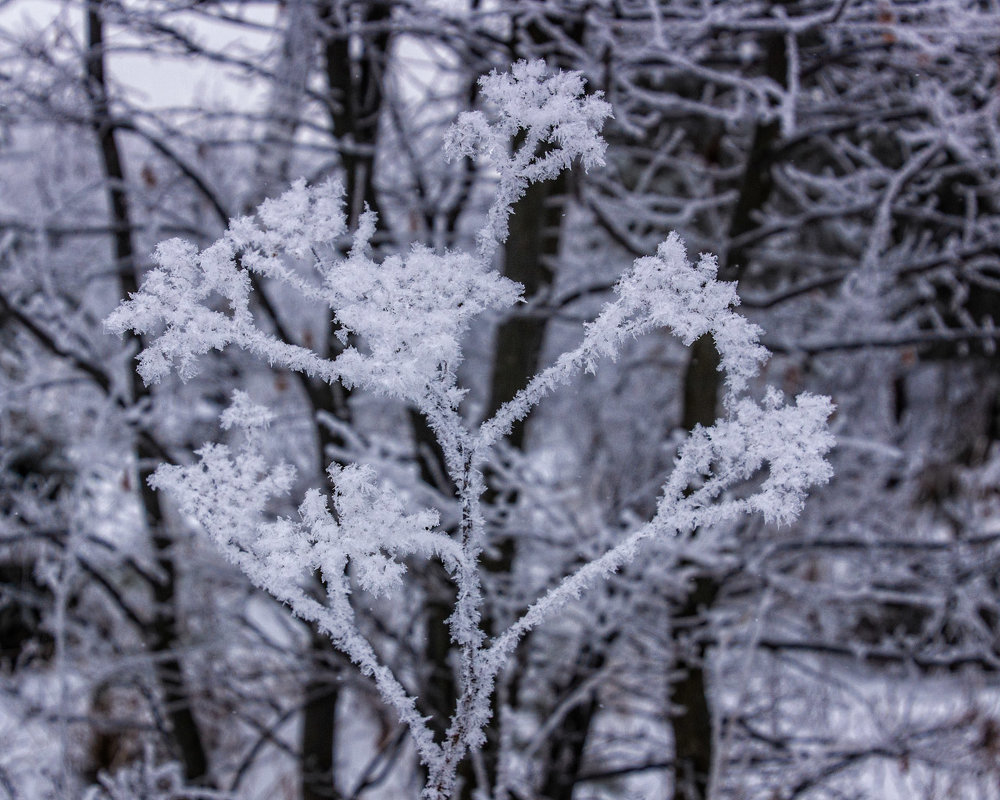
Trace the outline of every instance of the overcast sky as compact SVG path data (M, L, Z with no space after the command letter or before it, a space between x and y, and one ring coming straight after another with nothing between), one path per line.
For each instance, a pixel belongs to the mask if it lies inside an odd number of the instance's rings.
M189 56L154 57L147 53L117 53L110 56L109 63L112 79L136 91L130 93L134 101L147 108L159 108L192 105L222 106L247 102L247 93L255 91L243 81L237 80L231 72L212 64L193 62ZM58 27L71 31L76 41L81 42L84 36L82 2L60 0L11 0L0 6L0 27L6 40L10 36L18 40L48 31L47 41L51 41ZM241 51L260 51L271 42L273 35L233 24L211 21L200 16L190 29L196 38L213 49L237 54ZM254 6L241 4L265 23L271 23L277 4L262 4ZM123 32L112 28L105 34L112 47L129 45L129 39Z

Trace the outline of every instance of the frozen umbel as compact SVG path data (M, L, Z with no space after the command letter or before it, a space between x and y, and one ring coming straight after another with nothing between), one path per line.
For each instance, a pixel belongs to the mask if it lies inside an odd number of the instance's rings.
M375 230L374 213L365 212L356 231L348 231L340 184L296 185L279 198L262 203L255 218L236 218L220 241L202 251L180 239L162 243L155 254L158 266L108 320L110 330L142 333L149 345L139 356L139 373L149 383L175 370L184 378L195 374L199 354L236 346L278 367L396 399L419 409L436 436L461 505L460 524L446 531L433 510L415 508L368 464L330 465L331 497L311 488L291 519L267 514L272 503L292 490L294 469L267 463L260 445L272 412L236 391L222 425L245 431L239 452L222 443L203 446L196 465L160 467L152 480L203 526L217 545L258 585L324 631L375 685L408 728L428 775L423 797L434 800L452 797L459 762L483 743L495 680L523 636L571 600L636 557L646 540L671 537L758 511L772 522L789 523L800 512L807 490L831 477L825 455L834 442L825 425L832 408L828 398L804 394L789 404L773 389L759 403L746 394L768 353L758 342L759 329L733 310L739 301L734 284L716 281L717 261L707 254L690 263L680 238L672 233L651 256L637 259L615 286L615 296L584 329L580 343L539 373L489 420L470 426L459 409L465 392L457 378L464 336L475 320L513 308L521 298L521 287L492 270L495 251L505 241L510 210L531 182L549 179L579 160L586 169L603 164L604 143L598 132L611 109L598 95L586 96L578 73L549 74L543 61L516 63L509 74L492 74L481 79L482 96L494 113L464 112L446 138L449 152L491 161L499 186L473 252L438 252L420 244L376 262L370 242ZM484 468L501 439L547 395L620 351L628 339L666 327L688 345L706 334L713 336L726 380L725 415L708 428L697 427L682 445L651 519L628 530L617 543L536 599L510 626L489 638L483 630ZM403 679L382 662L356 622L351 589L385 597L402 589L406 558L439 559L458 588L449 624L459 686L458 701L444 740L437 740ZM335 359L281 340L256 326L250 306L254 276L279 282L330 309L345 347ZM327 595L323 603L305 588L304 576L320 574ZM353 242L345 258L334 245L349 234ZM294 265L311 261L308 273Z

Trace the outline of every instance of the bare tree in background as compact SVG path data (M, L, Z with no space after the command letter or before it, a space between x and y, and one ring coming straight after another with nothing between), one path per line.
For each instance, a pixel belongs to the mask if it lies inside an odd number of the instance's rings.
M4 32L0 313L3 329L3 600L6 721L20 733L0 776L18 790L27 768L53 782L105 780L184 783L200 771L176 739L189 697L210 781L239 797L294 792L347 796L415 794L423 777L391 712L310 627L291 621L176 524L150 528L138 472L164 460L186 465L201 442L219 439L216 416L239 387L281 409L273 426L305 484L320 485L328 461L377 463L457 531L459 508L437 441L415 409L261 365L236 353L216 354L191 383L130 388L128 362L140 342L120 346L99 328L129 278L145 274L155 242L177 234L207 247L229 222L298 178L341 177L355 221L367 205L380 213L372 244L377 260L418 242L469 250L497 177L477 159L442 160L440 140L459 112L481 105L475 77L519 58L545 57L551 66L579 70L613 107L606 168L533 185L513 211L510 239L495 264L526 287L527 301L465 341L466 420L485 419L579 337L579 322L595 318L621 273L676 229L692 249L719 253L721 279L739 278L743 312L763 326L773 358L765 382L834 395L837 477L793 528L703 526L682 548L652 553L524 639L500 679L485 745L461 766L462 791L559 798L621 795L704 797L707 792L817 796L865 786L879 769L918 794L947 779L959 795L989 796L993 709L978 685L994 674L993 490L996 393L993 356L996 254L996 10L986 2L801 2L748 4L520 2L437 9L403 2L251 5L92 4L66 4L44 28L10 24ZM654 513L655 485L674 459L680 432L716 419L720 395L715 349L707 338L687 351L654 334L627 346L617 362L543 404L526 427L516 424L485 470L484 634L509 624L538 592ZM365 629L393 647L439 737L459 698L446 621L456 595L444 569L420 559L407 563L415 588L408 627L373 609ZM155 56L166 81L175 62L242 76L240 103L161 108L134 92L124 55ZM268 276L258 276L252 297L260 327L283 341L335 356L335 328ZM32 705L28 682L63 675L67 713ZM24 758L23 731L62 729L63 754ZM156 619L173 624L173 641L155 656ZM947 713L926 707L929 686L954 705Z

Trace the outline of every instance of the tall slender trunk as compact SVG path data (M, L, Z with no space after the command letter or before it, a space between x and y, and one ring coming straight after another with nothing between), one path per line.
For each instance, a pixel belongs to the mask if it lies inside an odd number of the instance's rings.
M715 576L704 575L696 578L681 606L673 611L671 622L674 660L670 682L669 699L671 707L669 716L674 742L674 800L707 800L711 790L711 779L715 755L713 723L708 699L707 666L707 648L705 642L706 613L714 603L720 587Z
M312 0L290 0L279 6L282 23L282 38L279 61L272 81L265 124L254 162L255 183L265 198L287 185L295 149L295 139L301 123L309 79L315 65L317 33ZM250 207L255 207L261 197Z
M375 187L375 169L379 119L383 105L382 69L388 54L391 2L368 1L353 3L320 2L316 20L325 38L322 57L331 103L331 127L340 149L349 226L354 231L365 207L378 211L378 202ZM336 666L340 658L328 637L314 631L309 642L310 676L306 684L300 749L302 800L326 800L337 797L334 752L336 743L335 717L339 694ZM323 410L345 423L351 420L350 391L340 385L313 383L308 390L314 414ZM327 468L327 448L345 444L325 426L319 425L318 443L321 475ZM332 322L326 335L327 357L334 358L343 347L336 335L337 327ZM352 21L360 22L369 30L364 34L350 32Z
M674 800L706 800L712 793L711 779L715 765L714 727L707 695L708 691L705 636L706 616L714 604L721 588L718 576L702 573L691 582L688 592L672 612L673 661L669 694L671 707L669 715L675 745ZM735 205L730 217L728 236L730 242L758 227L754 217L766 204L772 192L773 153L780 134L779 122L771 121L756 125L751 139ZM716 420L721 392L721 379L719 354L711 337L706 336L696 341L692 347L683 381L682 427L687 431L699 424L709 426ZM743 247L728 247L719 271L720 280L738 280L745 272L749 253ZM766 71L776 82L783 82L786 71L784 40L773 36L767 50Z
M339 655L334 649L328 637L320 631L311 631L308 653L309 665L309 676L304 691L304 710L301 737L302 742L300 754L300 786L303 800L335 800L340 796L336 789L334 768L335 726L335 717L339 694L336 666Z
M595 686L585 697L566 713L550 739L549 753L540 784L540 796L546 800L572 800L573 792L580 774L587 742L592 724L599 708L599 690ZM616 635L602 637L596 644L584 646L570 672L556 694L557 698L571 695L598 670L603 667L607 659L607 652Z
M173 739L172 745L181 761L186 779L193 783L210 784L207 752L192 710L192 701L177 653L182 642L178 617L173 539L164 521L158 494L150 488L147 480L160 456L147 436L137 436L134 448L139 470L139 499L151 537L160 577L153 585L155 611L152 626L143 632L154 658L155 672L160 685ZM109 213L113 237L113 254L123 300L138 290L139 276L132 237L133 233L124 166L115 136L116 126L110 110L106 73L102 0L86 0L87 50L85 56L86 89L90 105L91 127L98 143L107 191ZM133 403L138 404L149 399L150 394L134 370L129 370ZM141 348L141 338L133 334L134 341Z

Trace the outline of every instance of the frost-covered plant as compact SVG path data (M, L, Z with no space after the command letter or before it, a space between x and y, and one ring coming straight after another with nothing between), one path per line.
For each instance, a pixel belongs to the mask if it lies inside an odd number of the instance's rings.
M486 311L502 312L520 301L521 287L490 269L495 245L505 240L510 209L530 182L549 178L578 159L588 166L601 164L604 145L597 131L611 110L598 96L585 97L578 74L547 75L543 62L518 63L509 74L483 78L483 95L497 109L495 122L480 112L464 113L447 138L449 151L493 160L499 176L498 196L480 233L477 253L436 252L420 245L376 263L368 246L376 225L373 213L364 214L347 257L338 257L331 244L347 227L338 183L309 188L302 182L260 207L256 219L235 219L221 239L203 252L177 239L161 244L142 290L112 313L107 325L115 331L133 330L150 337L138 367L145 381L157 381L175 367L184 378L195 373L197 356L232 344L281 367L410 403L425 416L441 446L461 504L461 521L454 532L441 529L435 511L413 509L368 466L331 466L332 498L310 489L293 518L268 518L269 501L290 492L294 475L289 465L267 465L258 445L271 414L238 391L222 425L244 430L242 450L215 443L203 447L196 465L160 467L153 486L172 492L184 512L196 518L226 554L258 584L322 630L367 675L409 728L428 775L424 798L448 798L454 792L458 763L483 741L495 679L521 638L573 598L635 557L645 540L672 536L757 511L779 524L796 518L808 488L831 476L825 456L833 441L825 426L832 406L827 398L804 395L788 406L774 390L759 405L744 394L768 354L758 342L759 329L732 310L739 300L733 284L716 281L717 263L709 254L690 264L679 237L671 234L653 256L638 259L615 287L615 297L585 329L581 342L537 375L490 419L470 428L458 410L464 394L456 376L464 333ZM705 334L713 335L727 380L726 416L710 428L696 428L682 446L652 518L537 599L520 618L490 640L484 632L481 558L485 544L482 469L498 442L548 394L606 357L615 358L628 339L664 326L689 345ZM405 556L440 560L457 586L457 600L448 622L457 659L459 698L445 738L438 742L403 682L378 656L356 623L351 586L388 596L402 586ZM258 329L250 312L251 274L282 282L331 309L345 346L332 360ZM320 573L328 595L323 603L304 589L304 575ZM308 282L287 261L313 259L321 281ZM209 306L213 295L227 301L225 312ZM757 476L753 490L733 491Z

